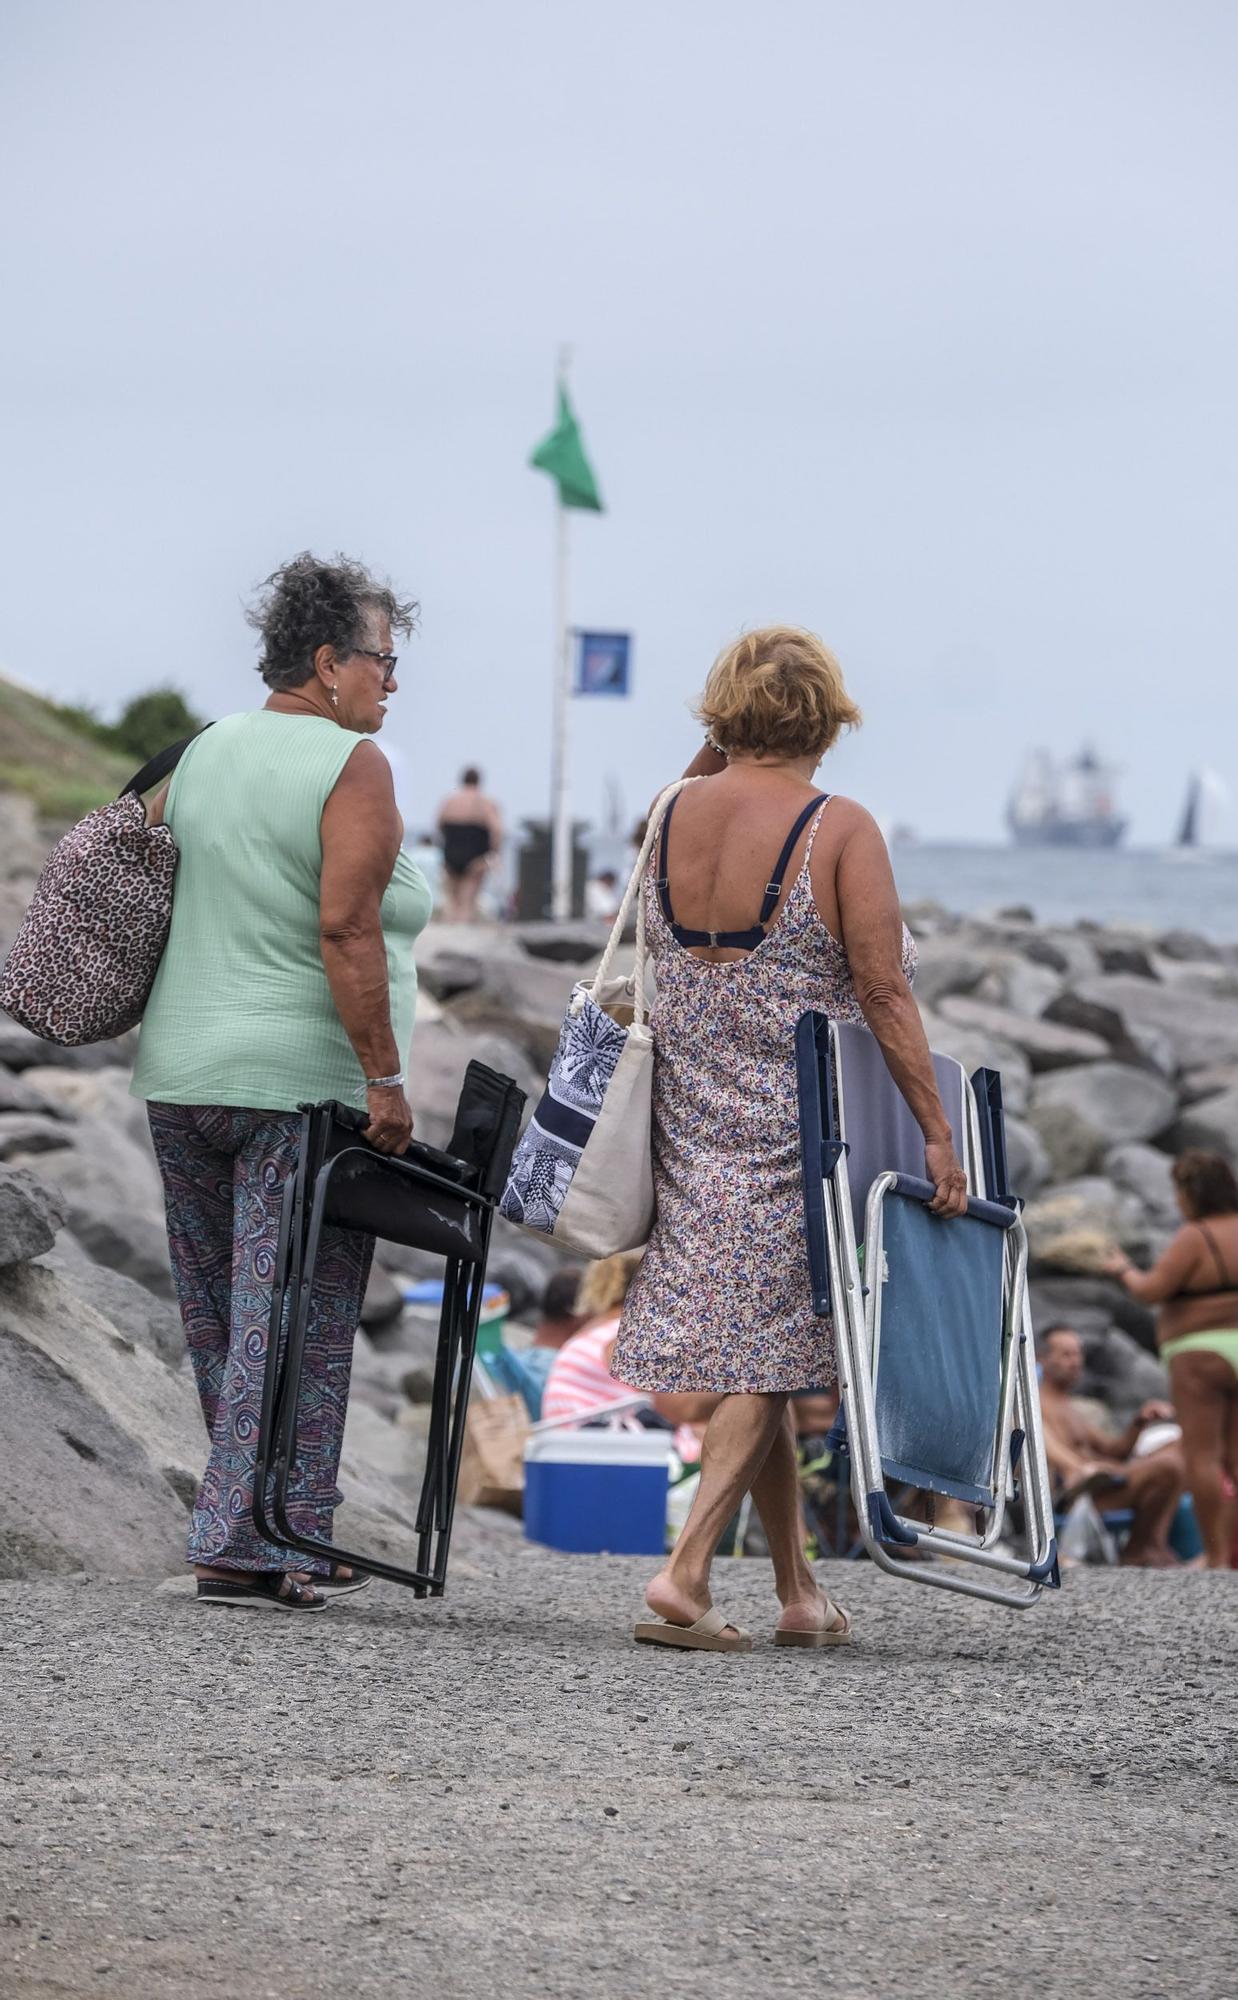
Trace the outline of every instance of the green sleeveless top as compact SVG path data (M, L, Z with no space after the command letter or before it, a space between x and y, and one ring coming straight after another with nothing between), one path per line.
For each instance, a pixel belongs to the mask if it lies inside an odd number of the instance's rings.
M261 710L222 718L187 749L172 778L164 813L179 849L170 933L142 1023L132 1093L154 1101L290 1110L307 1101L364 1102L364 1075L331 999L319 945L322 810L350 754L365 738L326 719ZM430 916L431 894L422 873L401 849L380 908L387 955L391 1019L402 1062L406 1065L417 998L413 943Z

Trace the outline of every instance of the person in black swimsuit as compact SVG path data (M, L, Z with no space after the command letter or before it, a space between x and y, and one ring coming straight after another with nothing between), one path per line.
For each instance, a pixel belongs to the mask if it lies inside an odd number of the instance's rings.
M439 809L437 824L443 852L445 904L443 914L448 922L471 923L477 920L479 895L484 876L500 849L503 830L499 806L481 790L481 773L473 766L462 771L459 788L444 799Z

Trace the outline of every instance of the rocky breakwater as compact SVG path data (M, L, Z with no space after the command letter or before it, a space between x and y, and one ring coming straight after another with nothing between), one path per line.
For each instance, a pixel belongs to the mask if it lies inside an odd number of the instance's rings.
M170 1285L160 1191L141 1106L128 1096L129 1045L57 1051L0 1016L0 1338L6 1394L0 1407L0 1576L63 1569L115 1575L165 1573L176 1568L205 1443ZM924 904L907 912L921 950L917 990L931 1044L974 1068L987 1063L1003 1073L1012 1183L1026 1203L1036 1324L1068 1318L1085 1336L1092 1388L1120 1419L1162 1386L1149 1315L1097 1271L1102 1243L1114 1239L1140 1260L1153 1255L1176 1225L1169 1166L1182 1145L1205 1145L1238 1154L1238 951L1179 933L1156 936L1089 926L1043 927L1019 911L978 922ZM422 988L410 1086L420 1137L445 1145L466 1065L474 1056L515 1077L536 1101L573 981L595 967L605 936L589 926L460 929L434 924L419 949ZM357 1349L343 1476L355 1535L368 1546L408 1549L433 1357L433 1317L403 1307L404 1282L439 1275L439 1261L411 1250L381 1245ZM498 1223L490 1274L509 1291L515 1319L529 1319L558 1257L548 1245ZM463 1514L458 1537L460 1557L518 1531L500 1517Z
M1012 1187L1025 1200L1035 1325L1066 1319L1084 1335L1091 1387L1122 1420L1147 1396L1163 1392L1164 1378L1155 1359L1152 1314L1099 1272L1105 1246L1114 1242L1145 1264L1162 1248L1180 1221L1169 1174L1175 1154L1188 1146L1205 1146L1238 1160L1238 950L1180 930L1159 934L1082 923L1072 927L1040 926L1027 911L1009 911L988 921L955 918L933 904L906 912L921 953L916 988L931 1045L973 1069L983 1063L1002 1071Z

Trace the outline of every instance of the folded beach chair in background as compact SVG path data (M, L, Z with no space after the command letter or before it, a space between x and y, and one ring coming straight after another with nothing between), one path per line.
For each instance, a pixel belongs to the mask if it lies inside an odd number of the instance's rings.
M970 1189L967 1214L945 1222L931 1213L922 1135L868 1030L808 1012L799 1021L796 1040L807 1242L815 1311L833 1317L853 1501L866 1551L883 1570L910 1580L1025 1609L1059 1578L1026 1284L1027 1245L1017 1202L1008 1189L999 1076L981 1069L970 1081L957 1061L934 1054L936 1077ZM912 1519L896 1510L886 1484L960 1502L976 1521L975 1533ZM1013 1505L1022 1518L1021 1550L1006 1544Z
M464 1430L495 1204L506 1180L525 1099L512 1080L472 1061L467 1069L451 1138L445 1153L415 1141L401 1157L381 1155L361 1139L368 1114L333 1102L303 1107L298 1165L286 1184L274 1276L255 1481L254 1520L260 1534L280 1546L348 1564L411 1587L419 1597L443 1593ZM300 1388L309 1314L322 1231L327 1226L350 1229L436 1253L446 1259L425 1471L416 1522L418 1565L412 1570L294 1531L288 1516L288 1482L296 1459Z

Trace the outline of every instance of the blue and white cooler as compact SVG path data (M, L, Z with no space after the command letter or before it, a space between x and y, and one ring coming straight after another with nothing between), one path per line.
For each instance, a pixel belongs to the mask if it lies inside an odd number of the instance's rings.
M526 1538L566 1552L659 1555L665 1552L669 1471L674 1438L669 1431L598 1428L554 1429L532 1434L525 1447L524 1527Z

